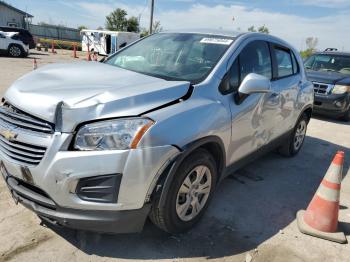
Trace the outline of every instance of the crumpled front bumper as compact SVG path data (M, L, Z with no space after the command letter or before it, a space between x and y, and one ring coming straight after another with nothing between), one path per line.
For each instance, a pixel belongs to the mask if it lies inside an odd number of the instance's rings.
M88 152L76 151L69 151L65 149L71 140L73 135L56 133L52 137L44 157L37 166L26 166L13 160L0 151L1 169L8 186L15 200L21 203L35 212L44 219L64 226L81 229L103 232L113 232L117 233L134 232L141 230L150 208L147 202L158 178L170 162L178 155L179 151L176 147L168 146L135 149L131 150L93 151ZM122 178L115 189L117 193L117 200L114 204L84 200L77 194L76 190L80 180L85 178L102 176L117 174ZM25 141L30 141L27 136Z
M61 207L57 205L48 198L28 188L20 181L9 175L1 162L1 171L11 193L15 203L20 203L37 214L44 222L58 226L62 226L75 229L105 233L125 233L140 232L143 227L150 210L150 204L145 204L142 208L135 210L110 211L94 210L81 210Z

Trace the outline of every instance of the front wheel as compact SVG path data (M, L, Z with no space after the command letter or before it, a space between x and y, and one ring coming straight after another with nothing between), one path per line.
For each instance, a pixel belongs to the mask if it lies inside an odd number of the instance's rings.
M200 149L192 153L189 157L185 159L176 172L172 185L168 192L165 192L165 205L162 207L159 206L159 197L156 197L153 201L150 217L153 223L163 230L170 233L180 233L188 230L193 227L195 223L197 223L204 213L213 194L217 178L217 173L216 164L212 156L207 150Z
M291 157L297 154L300 150L304 142L306 134L308 122L309 121L308 116L304 113L299 119L293 131L289 137L279 149L279 153L284 156L289 157Z

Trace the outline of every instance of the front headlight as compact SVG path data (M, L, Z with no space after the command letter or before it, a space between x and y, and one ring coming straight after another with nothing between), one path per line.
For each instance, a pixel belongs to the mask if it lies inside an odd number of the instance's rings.
M350 86L340 85L335 85L333 89L332 90L332 94L343 94L350 91Z
M75 141L74 148L80 150L123 150L136 148L143 135L154 123L152 120L144 118L132 118L128 119L118 119L98 122L82 126L77 133Z

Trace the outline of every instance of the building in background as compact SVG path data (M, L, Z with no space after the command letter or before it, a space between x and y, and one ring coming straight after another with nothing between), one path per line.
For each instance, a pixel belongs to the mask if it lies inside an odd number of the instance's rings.
M3 1L0 0L0 26L8 26L28 29L28 24L31 23L31 19L34 17L32 15L27 13L12 6Z

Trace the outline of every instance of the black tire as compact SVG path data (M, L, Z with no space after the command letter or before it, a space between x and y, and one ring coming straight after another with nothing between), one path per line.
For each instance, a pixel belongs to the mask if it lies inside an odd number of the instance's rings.
M168 192L165 192L165 203L164 207L159 207L160 195L154 197L150 214L150 218L153 223L161 229L169 233L175 234L187 231L193 227L200 219L203 215L211 199L216 186L217 176L217 169L215 160L207 150L203 149L198 149L192 153L185 159L176 172L170 188ZM196 216L192 219L188 221L183 221L179 216L176 210L178 198L178 193L184 181L187 177L195 168L200 166L204 166L208 168L211 174L211 185L209 195L205 203Z
M342 120L347 122L350 121L350 106L349 108L345 114L345 115L341 117L341 121Z
M283 156L288 157L292 157L296 155L300 150L304 142L306 134L307 127L309 120L308 116L304 113L299 119L293 130L291 134L285 142L279 147L278 152ZM304 125L305 129L305 133L302 139L298 145L297 147L296 145L296 137L298 133L298 129L300 128L300 125Z
M8 47L8 55L12 57L23 57L25 53L25 52L21 46L19 45L13 44Z

